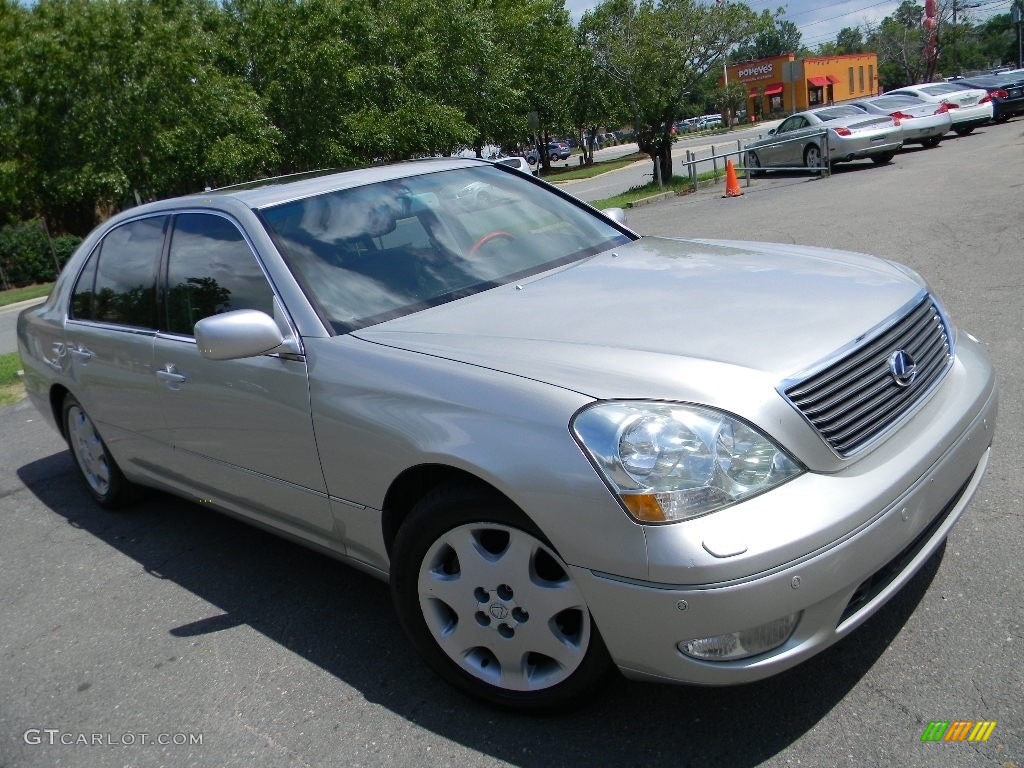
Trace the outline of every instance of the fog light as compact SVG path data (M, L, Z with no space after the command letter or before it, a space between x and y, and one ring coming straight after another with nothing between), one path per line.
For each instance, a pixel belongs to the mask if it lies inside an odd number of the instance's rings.
M706 638L699 638L678 643L678 649L686 655L696 659L712 661L732 661L746 658L770 651L784 644L791 636L799 620L801 611L754 628Z

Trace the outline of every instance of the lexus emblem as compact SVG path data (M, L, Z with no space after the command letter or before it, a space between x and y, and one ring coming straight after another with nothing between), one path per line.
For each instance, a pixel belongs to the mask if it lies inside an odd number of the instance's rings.
M494 603L489 606L489 612L492 618L499 621L506 619L509 615L509 611L507 607L499 603Z
M917 365L912 356L902 349L893 353L889 360L889 368L894 380L899 387L907 387L911 385L916 378L918 372Z

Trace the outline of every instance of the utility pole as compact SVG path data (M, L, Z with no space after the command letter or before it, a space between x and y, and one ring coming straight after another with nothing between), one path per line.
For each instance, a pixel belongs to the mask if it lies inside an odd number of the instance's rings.
M1024 68L1024 56L1022 56L1022 15L1020 2L1015 2L1011 9L1011 24L1016 27L1016 31L1018 47L1017 58L1017 68Z

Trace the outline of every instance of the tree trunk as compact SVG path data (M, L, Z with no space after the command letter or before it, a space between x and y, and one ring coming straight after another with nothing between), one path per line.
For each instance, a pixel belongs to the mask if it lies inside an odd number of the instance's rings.
M671 179L673 175L672 158L671 150L672 148L671 141L669 140L663 143L662 149L659 158L662 183L668 183Z

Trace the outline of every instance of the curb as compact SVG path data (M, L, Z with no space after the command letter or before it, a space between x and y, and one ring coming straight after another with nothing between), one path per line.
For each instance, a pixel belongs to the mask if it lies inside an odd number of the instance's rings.
M0 306L0 314L9 310L19 310L27 308L46 301L47 297L43 296L14 303L2 306Z
M626 204L626 209L630 208L641 207L647 205L677 196L677 191L669 191L667 192L663 192L631 202Z

